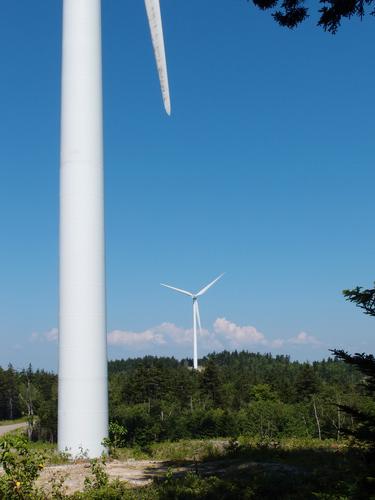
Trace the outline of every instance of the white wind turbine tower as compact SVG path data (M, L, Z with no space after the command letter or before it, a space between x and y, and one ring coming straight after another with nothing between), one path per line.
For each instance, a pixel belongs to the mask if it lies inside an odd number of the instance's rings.
M101 14L101 0L63 0L62 84L61 124L60 193L60 255L59 314L59 386L58 447L60 451L68 450L74 457L84 451L90 457L99 457L104 450L102 442L108 434L108 403L104 247L103 148L102 99ZM165 108L170 115L170 104L167 72L159 0L145 0Z
M200 335L202 331L200 315L198 301L198 297L202 296L212 286L225 274L223 273L195 294L185 290L178 288L162 283L160 284L163 286L189 296L192 298L193 314L193 365L194 369L198 370L198 364L197 341L197 326L198 324Z

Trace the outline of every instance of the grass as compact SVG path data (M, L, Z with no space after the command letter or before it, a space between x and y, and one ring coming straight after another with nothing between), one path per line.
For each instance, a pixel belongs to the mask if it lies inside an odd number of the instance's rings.
M278 442L268 442L252 437L241 436L236 443L226 438L207 440L191 440L168 441L152 444L146 448L142 449L138 447L116 449L116 459L121 461L134 460L152 460L165 461L173 463L194 462L205 462L219 460L236 460L258 462L269 462L309 469L324 467L336 467L337 462L344 463L350 457L350 461L361 462L362 456L360 451L353 449L349 450L347 441L338 442L334 440L303 439L291 438L282 439ZM71 463L68 455L58 452L56 444L43 442L31 442L30 449L44 453L46 457L46 463L52 465Z
M265 443L254 438L243 437L235 444L231 442L223 446L221 441L217 442L195 440L155 444L150 447L148 458L162 457L171 460L184 458L187 462L195 452L201 455L201 460L184 475L172 461L167 476L157 479L149 486L128 491L124 483L111 485L99 492L86 492L75 497L84 499L99 498L146 500L187 500L200 499L215 500L260 499L287 500L291 499L304 500L321 498L325 500L366 499L375 498L375 492L361 455L358 450L349 448L345 442L339 443L331 441L288 439L277 443L271 442ZM212 460L212 445L216 446L214 454L218 461L208 463L204 460Z
M56 443L51 443L39 441L29 442L29 448L31 452L37 452L42 454L45 458L45 465L55 465L66 464L71 463L70 457L63 453L58 452ZM14 435L21 434L23 430L17 430L9 433L9 434ZM5 436L0 438L0 441L5 438Z
M261 440L253 437L243 436L236 441L226 439L206 440L183 440L176 442L153 443L146 451L135 448L118 450L120 460L133 459L149 459L169 462L169 472L146 487L130 489L126 482L110 482L103 487L75 494L69 498L84 499L105 498L110 499L159 500L218 499L270 499L274 500L309 499L341 500L355 498L375 498L375 489L371 484L373 473L366 467L360 450L349 447L347 441L337 442L332 440L302 439L283 439L278 442ZM40 442L30 444L31 450L42 452L47 456L47 463L53 464L69 463L67 457L58 453L55 445Z
M68 464L72 462L68 454L60 453L57 449L57 444L53 443L38 441L30 442L29 445L30 451L37 452L41 453L45 458L45 465L53 465Z
M226 449L225 456L232 455L243 458L250 458L256 461L275 460L284 464L303 466L319 466L323 456L325 461L331 461L348 454L348 442L344 440L340 442L333 440L327 440L291 438L285 438L278 441L263 441L255 438L247 437L240 437L236 446L230 444ZM351 455L361 455L355 450L350 450Z
M152 443L149 447L141 449L140 447L122 448L116 450L116 459L121 461L132 460L155 460L175 462L179 462L199 460L216 459L221 457L223 452L223 444L226 440L181 440L175 442L167 441L159 443ZM57 444L37 441L30 443L30 449L36 451L42 452L46 457L46 463L49 465L54 465L71 463L69 456L57 451Z
M278 441L263 441L257 438L242 436L237 442L226 440L188 440L152 444L147 453L136 450L120 450L120 458L146 458L171 461L170 477L158 480L138 497L134 491L134 498L189 499L200 498L205 499L266 498L275 499L302 499L317 498L328 499L375 498L366 488L366 467L361 451L349 447L346 441L288 438ZM190 472L184 475L174 472L173 467L196 460ZM216 464L212 469L212 461Z
M169 477L151 487L157 490L157 498L166 499L234 499L238 498L287 499L310 499L317 498L328 499L375 498L375 489L372 484L373 480L366 466L360 450L349 447L347 441L338 442L331 440L322 441L315 439L283 439L279 442L266 442L252 437L241 437L237 442L229 441L226 446L219 442L186 441L177 443L163 443L154 447L154 454L166 454L169 447L171 451L170 458L178 456L185 450L187 457L198 450L199 461L197 468L183 477L177 477L172 472ZM216 471L205 467L205 462L216 459Z
M118 450L118 456L120 460L129 460L127 459L144 460L149 459L165 461L172 461L201 460L206 457L219 458L222 452L224 444L227 440L224 439L220 440L190 440L166 441L152 444L146 448L142 449L137 447L133 448L123 448Z
M142 449L138 447L117 449L119 460L143 460L150 459L168 461L201 460L212 460L229 457L231 453L243 458L248 457L262 459L274 456L286 460L290 457L301 454L303 450L311 459L311 453L316 454L318 450L327 453L340 453L346 450L349 445L344 441L310 439L286 438L279 441L265 441L255 437L241 436L236 443L227 438L223 438L200 440L189 439L176 441L166 441L158 443L153 443L146 448Z

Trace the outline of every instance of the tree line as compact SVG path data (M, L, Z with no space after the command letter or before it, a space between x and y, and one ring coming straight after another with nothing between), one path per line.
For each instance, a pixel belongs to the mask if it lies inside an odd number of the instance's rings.
M361 397L357 387L360 377L356 370L342 362L331 358L310 364L293 361L287 356L226 351L209 355L201 361L202 371L192 371L187 360L180 362L171 358L158 358L149 356L141 359L116 361L109 364L110 376L110 419L126 427L128 444L144 445L150 442L167 439L227 437L235 437L240 434L248 434L266 439L276 439L287 436L329 438L340 439L342 428L353 425L349 417L338 408L336 404L348 404Z
M192 370L192 361L188 359L180 361L173 358L148 356L136 359L109 361L109 388L110 420L127 428L126 444L144 446L151 442L168 439L222 437L250 434L275 439L285 436L331 438L340 439L341 428L352 425L350 418L338 408L337 404L352 404L353 400L364 398L356 387L361 377L354 368L341 361L331 358L309 364L290 360L289 356L241 352L225 352L209 354L200 361L201 371ZM26 370L17 371L11 365L6 369L0 369L0 419L11 419L26 416L29 423L30 437L53 441L57 438L57 375L43 370L33 370L31 366Z
M108 365L109 379L109 411L111 423L127 431L122 435L123 445L145 447L155 441L191 438L235 437L239 435L257 436L261 439L278 439L284 437L339 439L348 434L375 449L375 357L361 353L351 355L341 350L333 350L333 357L312 363L292 361L289 356L264 354L241 351L213 353L200 360L200 370L192 370L192 359L177 360L172 357L146 356L142 358L110 361ZM0 368L0 419L12 419L27 416L29 438L55 441L57 437L57 377L54 373L31 369L17 371L10 364L7 369ZM345 298L354 303L368 315L375 316L375 289L358 288L344 291Z

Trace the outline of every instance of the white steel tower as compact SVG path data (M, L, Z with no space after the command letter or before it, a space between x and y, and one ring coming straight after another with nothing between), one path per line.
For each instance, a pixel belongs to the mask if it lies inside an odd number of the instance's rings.
M68 450L74 457L84 452L90 457L98 457L104 450L102 443L108 432L108 403L104 247L103 149L101 41L101 0L63 0L61 139L60 180L60 247L59 378L58 447L60 451ZM159 0L145 0L162 89L165 108L170 113L169 93L159 4Z

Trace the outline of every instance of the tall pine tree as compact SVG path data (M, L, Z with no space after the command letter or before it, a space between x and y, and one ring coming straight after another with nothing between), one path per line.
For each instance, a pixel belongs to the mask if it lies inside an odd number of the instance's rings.
M352 417L357 424L354 429L346 430L346 433L351 435L365 446L369 450L369 455L373 460L375 457L375 358L372 354L358 353L351 355L342 350L333 349L332 352L337 358L354 367L363 375L361 387L364 392L374 404L364 408L358 408L347 405L340 405L340 409L344 411ZM363 310L366 315L375 316L375 288L371 289L364 289L359 286L351 290L344 290L343 293L346 299L354 303Z

